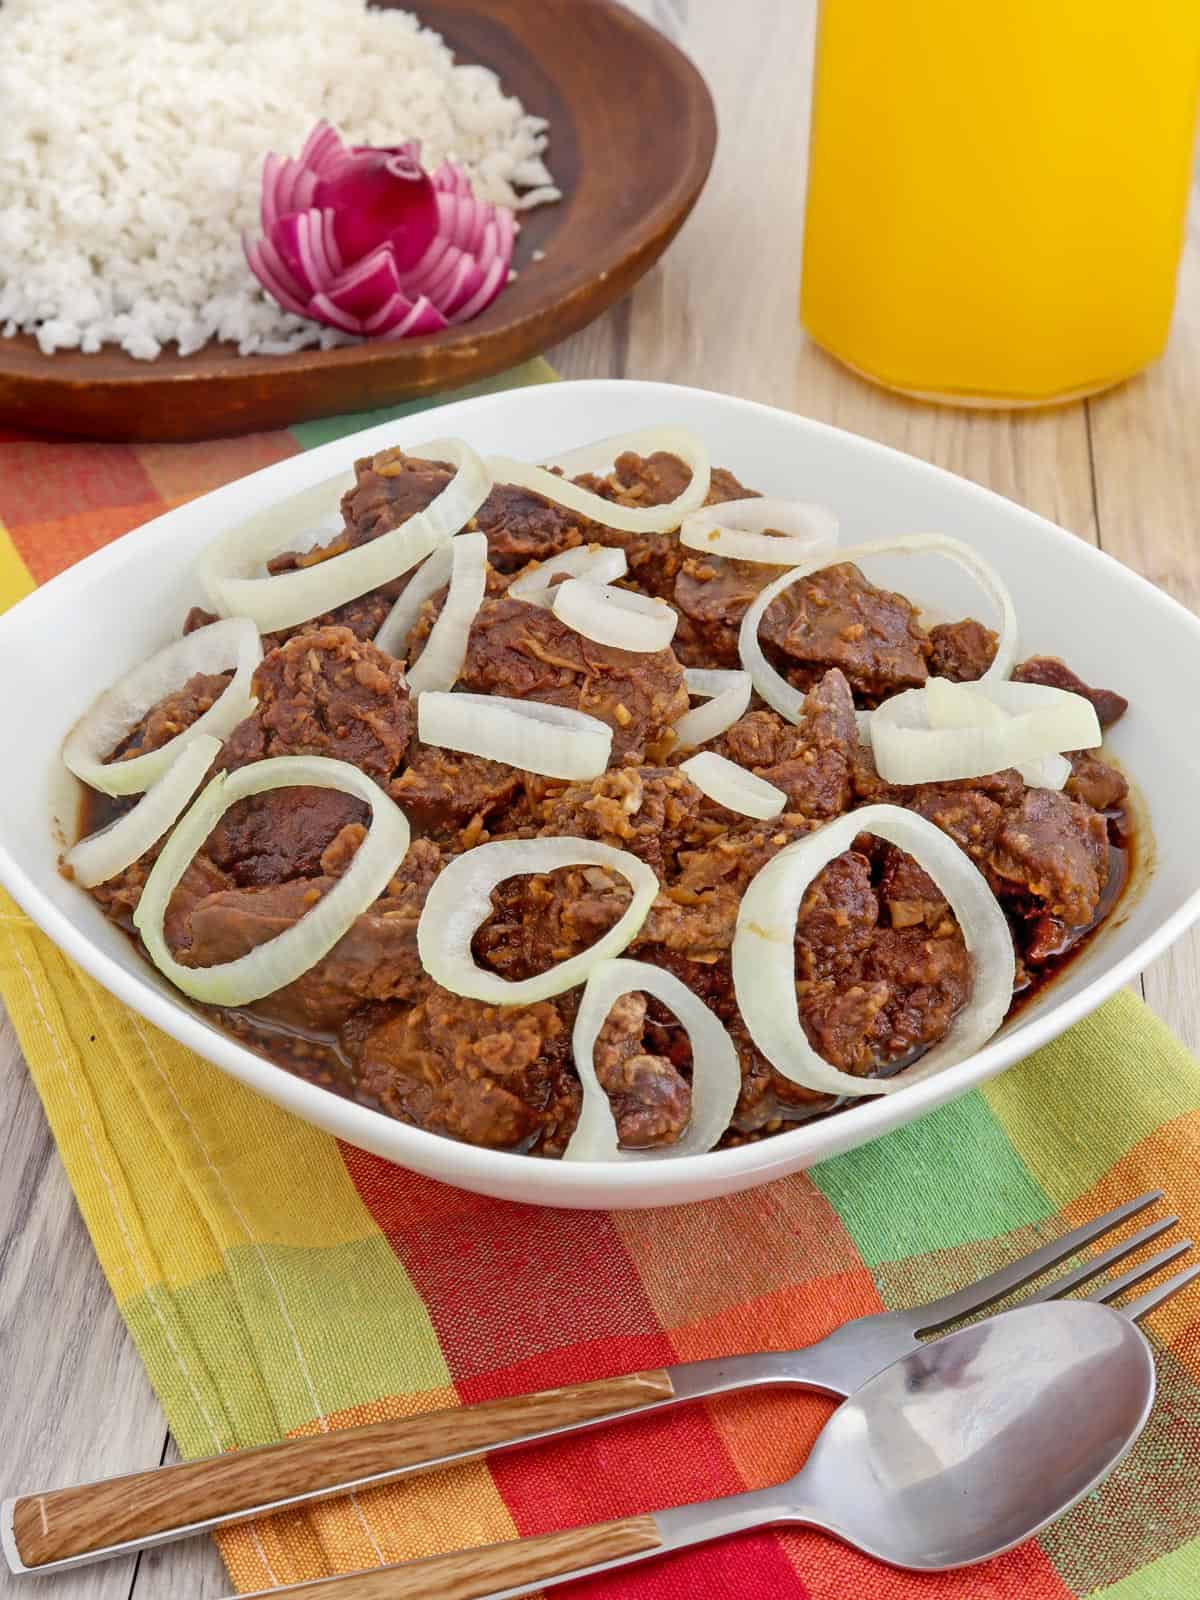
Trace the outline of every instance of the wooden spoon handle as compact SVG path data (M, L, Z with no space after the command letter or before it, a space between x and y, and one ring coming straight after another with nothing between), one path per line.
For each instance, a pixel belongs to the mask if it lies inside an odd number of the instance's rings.
M524 1584L535 1584L620 1558L654 1553L665 1546L654 1516L637 1517L441 1555L341 1578L319 1580L286 1589L286 1595L315 1600L434 1600L475 1600Z
M302 1499L326 1496L363 1484L467 1460L493 1448L522 1442L671 1400L675 1392L666 1370L655 1370L384 1422L213 1457L113 1479L26 1496L6 1505L4 1518L19 1562L31 1569L82 1556L91 1557L174 1538Z

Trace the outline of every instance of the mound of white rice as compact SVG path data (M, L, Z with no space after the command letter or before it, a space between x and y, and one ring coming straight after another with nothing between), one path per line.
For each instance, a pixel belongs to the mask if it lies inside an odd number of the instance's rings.
M361 0L13 0L0 2L0 323L5 333L35 332L44 352L117 343L135 357L151 359L170 341L186 355L214 338L235 342L242 353L278 353L344 339L284 312L264 295L243 261L241 231L257 230L261 167L267 150L294 156L317 119L328 118L350 143L389 145L419 137L428 168L450 154L465 165L481 195L498 203L521 207L559 197L542 159L547 124L508 95L486 65L453 65L450 50L410 12L367 10Z

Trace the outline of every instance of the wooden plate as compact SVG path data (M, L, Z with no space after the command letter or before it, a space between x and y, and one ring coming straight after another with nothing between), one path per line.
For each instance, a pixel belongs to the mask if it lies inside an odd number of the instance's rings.
M19 428L117 440L188 440L278 427L320 416L367 409L468 383L514 365L583 327L629 290L662 253L692 208L707 177L716 144L716 112L697 69L670 42L613 0L407 0L462 58L491 66L531 112L550 117L550 164L566 198L525 217L515 256L520 275L486 312L465 327L420 339L271 357L239 357L231 346L214 344L186 358L167 354L142 363L109 346L93 356L65 350L46 358L29 335L0 341L0 422Z

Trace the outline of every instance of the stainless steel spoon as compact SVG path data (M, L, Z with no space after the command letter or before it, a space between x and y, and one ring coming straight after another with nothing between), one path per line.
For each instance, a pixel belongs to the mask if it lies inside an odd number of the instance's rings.
M1099 1303L1068 1300L1022 1307L932 1341L875 1376L839 1407L822 1431L802 1471L783 1485L610 1523L404 1563L400 1566L274 1591L326 1600L392 1600L431 1595L512 1600L546 1587L765 1525L800 1524L825 1530L883 1562L913 1570L938 1570L982 1562L1030 1538L1087 1494L1126 1454L1147 1420L1156 1390L1151 1350L1130 1316Z

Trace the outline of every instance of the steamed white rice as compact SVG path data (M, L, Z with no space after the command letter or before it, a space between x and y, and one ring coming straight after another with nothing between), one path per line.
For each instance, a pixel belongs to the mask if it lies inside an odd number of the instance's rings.
M44 352L118 344L135 357L152 359L171 341L186 355L214 338L235 342L242 354L287 352L308 344L345 342L343 336L285 313L261 291L242 257L241 231L257 230L261 167L267 150L295 156L315 121L327 117L350 143L388 145L419 137L428 168L450 155L464 164L482 197L518 208L559 197L543 159L548 124L525 109L484 65L453 65L450 50L410 12L367 10L362 0L3 0L0 4L0 328L35 333Z

